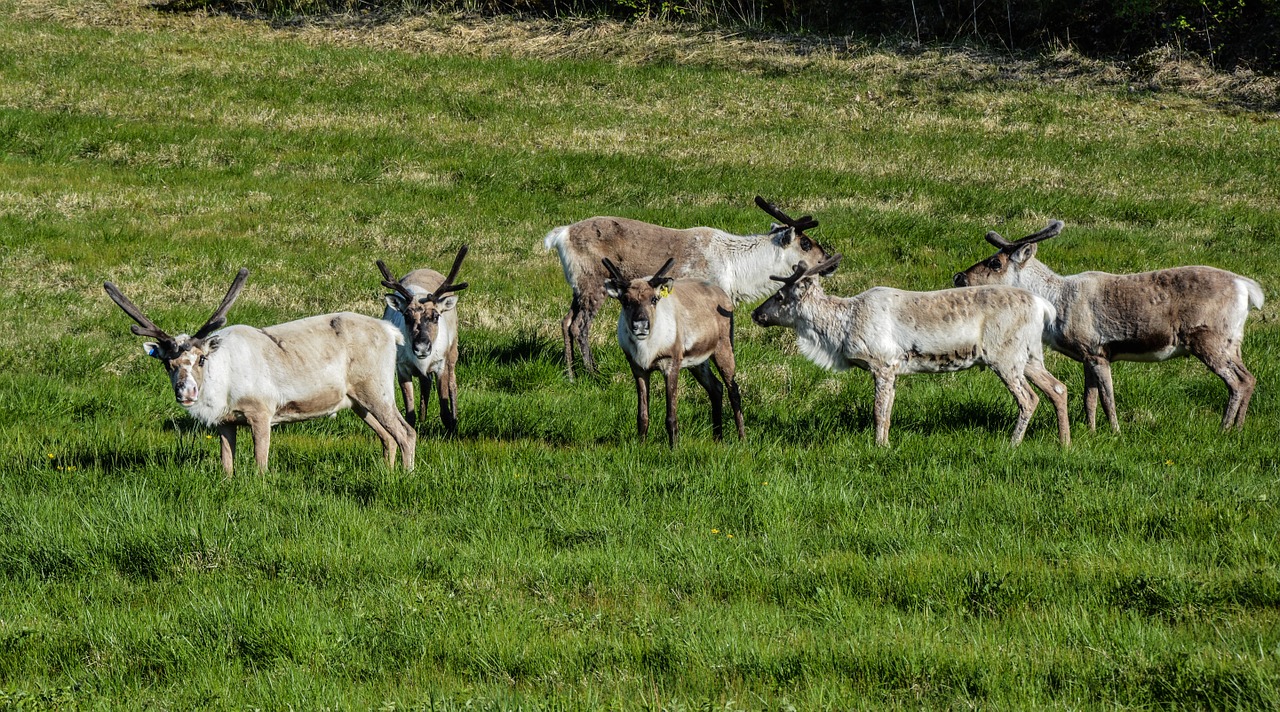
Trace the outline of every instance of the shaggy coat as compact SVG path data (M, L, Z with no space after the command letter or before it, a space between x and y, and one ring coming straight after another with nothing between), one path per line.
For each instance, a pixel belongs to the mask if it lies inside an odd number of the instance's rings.
M919 293L877 286L849 299L826 295L814 272L797 271L782 289L753 312L753 319L762 326L785 326L796 330L800 352L814 363L829 370L842 371L854 367L869 371L875 380L874 416L877 445L887 445L896 378L900 374L952 372L983 365L995 372L1017 402L1019 413L1010 444L1019 445L1039 400L1027 382L1035 385L1052 401L1057 412L1060 442L1065 446L1070 443L1065 387L1043 367L1042 333L1055 316L1052 304L1022 289L988 287Z
M635 381L638 402L637 425L640 439L647 437L649 422L649 375L656 370L663 374L666 388L666 425L670 446L674 448L678 440L677 408L679 371L687 367L708 393L712 406L713 435L716 440L722 439L723 401L724 389L710 368L713 363L727 387L739 439L745 438L744 425L732 343L732 302L725 292L713 284L692 280L675 280L663 276L671 264L670 260L656 275L625 281L620 274L605 283L606 292L620 301L622 308L617 327L618 341L627 357Z
M414 399L413 378L419 378L422 413L427 413L429 407L428 394L434 379L437 388L441 420L447 432L457 433L457 393L456 366L458 359L458 317L456 309L457 297L450 295L439 300L410 306L415 311L407 321L404 311L406 300L399 294L386 296L387 305L381 318L395 327L404 337L397 351L396 376L405 404L405 415L409 424L416 428L418 420ZM418 298L432 295L445 281L445 275L430 269L418 269L407 274L398 281Z
M601 260L608 257L628 280L656 273L667 258L674 259L670 277L708 282L724 290L733 304L757 298L773 290L768 275L791 270L799 261L820 262L827 256L822 247L794 227L776 225L768 234L740 236L707 227L673 229L626 218L596 217L553 229L544 239L544 247L558 252L566 281L574 290L570 310L562 322L565 360L569 375L573 376L573 350L575 341L586 368L592 372L598 371L590 351L589 336L592 319L607 299L603 286L610 277Z
M324 314L263 328L236 325L213 330L226 321L223 316L241 289L249 271L243 269L219 309L194 336L183 334L173 337L157 327L110 282L104 285L110 297L139 324L133 327L134 333L159 339L143 345L147 354L160 361L168 372L176 400L196 420L219 431L221 442L221 461L227 476L233 473L237 426L249 426L253 437L255 460L260 470L267 470L272 425L331 415L351 407L381 438L388 466L393 465L397 448L401 449L403 467L413 470L416 437L396 408L392 380L400 334L383 321L355 313Z
M1098 396L1113 430L1119 430L1110 365L1113 361L1159 361L1191 354L1222 379L1230 393L1220 427L1242 427L1256 381L1243 362L1241 350L1245 321L1250 308L1262 308L1265 299L1257 281L1223 270L1205 266L1178 267L1136 274L1082 273L1062 277L1036 259L1036 240L1056 235L1063 225L1055 220L1045 231L1012 243L991 232L987 237L1002 250L953 277L956 285L1004 284L1026 289L1052 302L1058 315L1048 331L1050 347L1084 364L1085 386L1084 408L1089 430L1095 429Z

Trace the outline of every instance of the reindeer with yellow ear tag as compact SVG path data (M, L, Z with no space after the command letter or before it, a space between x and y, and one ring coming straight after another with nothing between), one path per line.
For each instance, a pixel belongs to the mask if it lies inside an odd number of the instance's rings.
M611 260L605 258L601 261L611 276L605 283L606 294L621 301L622 309L617 328L618 339L628 359L636 384L638 403L637 425L640 439L646 438L649 424L649 376L655 370L662 372L666 387L666 424L670 447L675 448L678 439L677 406L679 371L688 367L711 398L714 438L721 440L723 432L723 387L709 366L714 363L727 388L739 438L745 438L740 392L735 379L735 364L732 339L732 302L724 290L710 283L696 280L675 280L666 276L675 261L670 258L655 275L628 280Z

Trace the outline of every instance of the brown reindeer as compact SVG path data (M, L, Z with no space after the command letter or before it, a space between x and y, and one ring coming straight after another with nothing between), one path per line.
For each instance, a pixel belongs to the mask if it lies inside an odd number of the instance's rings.
M1210 266L1187 266L1123 275L1092 271L1063 277L1036 259L1037 243L1060 234L1064 223L1054 220L1044 230L1012 242L992 231L985 236L999 251L954 276L955 285L1005 284L1024 288L1052 302L1058 314L1048 333L1050 347L1084 364L1085 386L1084 407L1089 429L1094 431L1099 395L1112 429L1119 430L1110 365L1113 361L1160 361L1189 354L1196 357L1225 382L1229 395L1220 428L1242 427L1257 380L1244 365L1241 350L1245 322L1250 308L1262 308L1265 299L1260 286L1254 280Z
M611 276L603 285L608 295L619 300L622 307L617 329L618 340L628 359L635 381L638 401L637 423L640 439L646 439L649 425L649 376L655 370L662 372L666 387L666 426L670 446L674 449L678 440L677 408L679 371L688 367L711 399L714 439L721 440L723 432L723 389L707 361L715 365L727 387L739 438L745 439L740 393L735 377L735 364L731 332L732 304L727 294L714 284L692 280L676 280L666 275L676 261L670 257L653 276L628 279L610 259L602 258L602 264Z
M804 232L819 225L810 215L795 220L757 195L756 205L783 224L774 224L767 234L740 236L707 227L674 229L624 218L596 217L553 229L544 239L544 247L558 251L566 280L574 291L570 310L562 321L565 361L569 376L573 379L573 351L575 342L588 372L599 373L590 350L589 335L592 319L607 299L604 284L611 276L600 266L607 257L628 280L657 272L664 259L672 259L671 277L710 282L729 294L733 305L762 296L772 290L769 274L789 270L802 259L815 263L827 257L824 249Z

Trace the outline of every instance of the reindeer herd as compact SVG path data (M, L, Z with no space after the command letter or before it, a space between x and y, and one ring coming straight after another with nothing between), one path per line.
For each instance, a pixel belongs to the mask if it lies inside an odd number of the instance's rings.
M739 439L746 438L734 354L734 306L773 293L751 315L757 325L793 328L802 355L829 370L864 369L873 376L875 443L886 446L898 375L949 372L985 365L1005 384L1019 409L1010 444L1019 445L1039 401L1032 385L1054 404L1061 445L1070 445L1066 387L1044 367L1043 344L1084 364L1086 424L1094 430L1098 398L1113 429L1119 431L1110 368L1111 361L1157 361L1192 354L1225 382L1229 393L1221 428L1241 428L1257 381L1242 362L1241 347L1247 313L1263 306L1263 292L1256 281L1213 267L1193 266L1122 275L1094 271L1062 277L1036 259L1037 243L1060 234L1063 222L1013 242L992 231L985 236L999 251L954 276L954 288L920 293L878 286L848 298L826 295L820 282L842 262L805 233L819 224L810 215L794 219L758 196L755 203L778 221L764 234L741 236L706 227L679 230L617 217L595 217L549 231L543 246L557 252L573 297L562 323L565 367L572 380L575 346L587 372L599 373L588 340L593 317L610 297L621 302L616 334L636 383L638 436L648 436L650 374L659 370L665 380L667 442L676 447L679 370L688 368L711 399L714 438L723 437L723 395L727 391ZM387 464L413 469L419 409L412 382L418 379L423 414L434 382L444 430L457 433L458 293L469 285L455 281L468 250L461 247L447 276L423 267L397 278L382 260L376 261L386 293L382 319L346 312L314 316L263 328L226 324L226 314L245 286L249 271L242 268L214 314L193 334L169 335L110 282L103 283L107 294L134 322L132 333L150 338L143 350L166 367L176 400L194 419L219 431L223 471L232 474L238 427L249 426L258 469L267 469L272 426L354 410L381 439ZM399 385L406 413L398 411L393 383Z

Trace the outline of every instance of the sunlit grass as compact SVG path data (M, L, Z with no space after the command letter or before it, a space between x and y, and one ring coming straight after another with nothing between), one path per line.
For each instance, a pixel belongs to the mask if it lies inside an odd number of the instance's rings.
M902 379L889 450L872 447L869 376L820 372L796 354L792 335L737 320L748 442L712 442L706 397L690 379L682 385L680 450L634 440L634 393L605 310L594 338L605 376L571 383L562 376L558 325L569 300L557 261L540 247L546 230L596 213L760 232L769 220L750 203L757 192L823 223L815 236L847 256L827 290L846 295L876 284L931 290L986 253L985 230L1018 236L1058 217L1068 228L1039 254L1062 272L1209 263L1280 285L1276 117L1114 81L1105 71L1066 82L1002 72L965 55L832 54L805 61L736 42L706 61L678 52L536 51L518 42L420 47L397 25L383 49L375 37L157 12L138 2L0 2L0 644L0 704L54 707L786 707L1277 706L1280 605L1276 303L1251 316L1244 352L1260 383L1244 433L1217 433L1226 389L1197 361L1115 367L1122 434L1082 429L1079 364L1051 355L1048 364L1072 391L1074 446L1059 450L1047 402L1018 450L1007 447L1016 407L990 372ZM472 245L461 302L460 438L446 441L433 411L423 429L415 473L384 469L375 436L353 415L277 428L269 474L256 476L244 441L235 478L222 477L215 437L186 418L100 283L114 280L165 328L191 329L206 318L241 264L253 271L231 321L262 325L335 310L381 313L375 262L441 268L463 243Z

